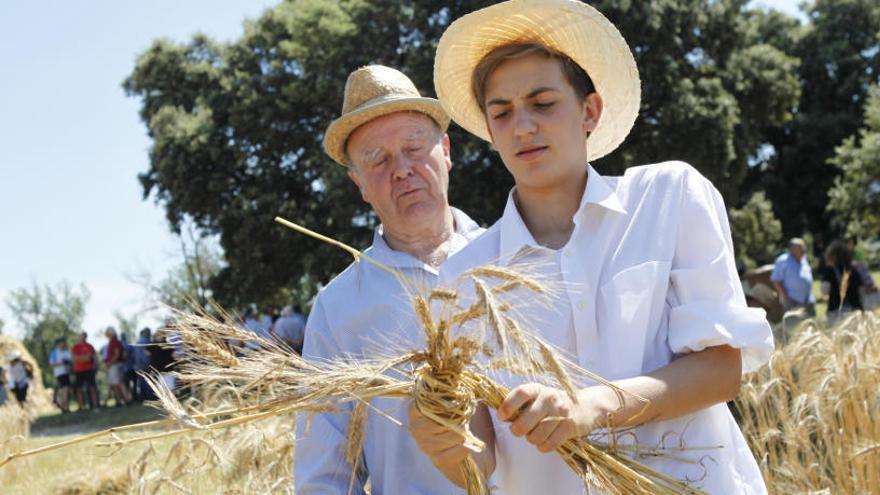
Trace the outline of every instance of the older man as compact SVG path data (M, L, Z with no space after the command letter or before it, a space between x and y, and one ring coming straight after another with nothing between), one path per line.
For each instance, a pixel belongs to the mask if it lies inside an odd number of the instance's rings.
M352 72L346 84L342 116L329 125L324 138L324 149L333 160L347 168L351 179L382 222L365 254L427 287L437 284L440 264L483 231L466 215L448 204L447 188L451 165L449 139L445 132L450 120L436 99L422 98L411 81L399 71L383 66L367 66ZM351 482L354 493L364 493L365 482L369 478L372 494L446 494L459 492L419 449L403 425L407 424L406 406L396 399L375 399L367 419L363 452L352 466L346 460L348 414L316 414L307 426L304 415L299 420L295 470L296 494L347 493ZM319 293L307 323L303 355L308 359L331 359L349 356L376 358L398 349L420 348L423 338L404 288L395 276L363 262L349 267ZM473 426L477 431L491 424L488 417L476 416ZM400 426L384 416L398 420Z
M802 307L811 315L815 315L815 297L812 292L813 277L811 268L806 258L806 244L804 240L799 238L792 238L789 242L788 250L776 259L774 269L771 275L771 281L774 285L780 297L780 301L786 311Z

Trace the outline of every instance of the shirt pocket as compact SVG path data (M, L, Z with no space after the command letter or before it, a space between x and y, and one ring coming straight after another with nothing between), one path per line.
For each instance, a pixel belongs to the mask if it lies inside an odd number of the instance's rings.
M597 313L597 320L600 349L606 357L604 369L605 377L609 379L617 379L642 374L647 342L654 342L661 320L669 286L670 262L662 261L649 261L626 268L611 276L609 280L600 286Z

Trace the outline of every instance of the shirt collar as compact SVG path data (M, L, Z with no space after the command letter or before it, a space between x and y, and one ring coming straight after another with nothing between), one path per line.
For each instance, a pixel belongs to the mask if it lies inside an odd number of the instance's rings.
M394 268L416 268L428 270L429 272L436 273L436 269L407 253L392 249L384 239L384 228L381 224L375 229L372 246L365 253L368 257ZM471 240L480 234L484 230L466 214L455 207L450 207L453 217L455 228L455 232L450 243L449 250L450 256L465 246Z
M526 226L518 210L514 197L515 187L509 193L503 216L500 221L500 258L502 263L506 263L524 247L533 248L542 248L536 241ZM587 164L587 170L588 178L585 190L582 195L578 210L574 213L573 220L576 225L589 210L586 205L595 205L620 214L627 214L615 190L605 177L599 174L591 165Z

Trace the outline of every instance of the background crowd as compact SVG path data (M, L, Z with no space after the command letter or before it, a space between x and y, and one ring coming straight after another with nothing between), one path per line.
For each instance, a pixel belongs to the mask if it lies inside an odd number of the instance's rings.
M154 399L155 395L143 375L149 373L159 377L162 385L175 392L186 393L178 388L173 372L182 354L182 345L175 332L170 319L165 325L154 331L147 327L143 328L134 342L126 333L117 331L113 326L103 330L108 342L98 350L92 345L87 332L80 332L72 346L65 337L56 338L47 363L52 371L54 391L53 402L64 413L70 413L73 401L79 410L119 407ZM256 337L279 342L300 354L303 345L306 319L299 306L290 305L279 311L261 312L255 308L248 308L239 320L242 327L254 333ZM12 397L23 407L27 402L29 384L34 378L34 367L18 353L7 355L8 369L0 368L0 405ZM259 340L247 342L229 342L230 348L240 352L243 347L259 349Z

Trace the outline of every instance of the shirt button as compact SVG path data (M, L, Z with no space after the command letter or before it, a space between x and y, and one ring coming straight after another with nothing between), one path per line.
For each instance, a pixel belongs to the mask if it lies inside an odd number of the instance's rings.
M587 306L587 301L585 300L580 300L576 305L577 309L582 310L586 310Z

